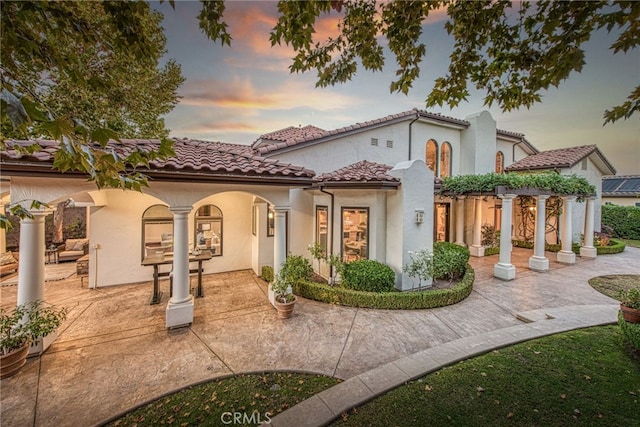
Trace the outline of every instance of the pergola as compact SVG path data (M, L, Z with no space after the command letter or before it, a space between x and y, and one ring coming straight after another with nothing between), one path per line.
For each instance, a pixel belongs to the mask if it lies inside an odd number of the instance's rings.
M475 202L472 243L469 247L472 256L484 256L481 231L482 223L482 200L488 196L496 197L502 199L501 229L512 230L513 200L520 196L531 196L536 199L534 245L533 254L529 259L529 269L543 273L549 269L549 261L545 254L545 243L546 227L545 220L546 202L550 197L557 196L563 199L564 210L562 214L561 235L562 246L557 255L557 262L568 264L575 264L575 254L572 249L572 217L574 204L579 197L586 201L586 208L583 244L580 249L580 257L595 258L598 254L593 244L596 191L584 178L572 176L565 177L558 175L557 180L577 181L579 191L571 192L571 186L567 186L560 191L555 190L554 185L543 188L525 186L513 188L503 185L497 185L491 190L485 188L481 191L477 191L477 187L465 189L463 185L453 190L448 189L446 180L441 187L441 195L453 197L456 201L456 244L464 245L464 198L472 198ZM516 268L511 262L511 232L500 234L500 243L499 262L494 265L494 276L503 280L513 280L516 276ZM490 181L484 185L492 185ZM498 178L497 181L507 181Z

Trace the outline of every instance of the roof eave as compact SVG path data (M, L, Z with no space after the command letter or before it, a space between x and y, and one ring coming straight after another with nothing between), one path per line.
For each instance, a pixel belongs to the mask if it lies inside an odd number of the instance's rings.
M321 181L315 183L310 187L313 189L329 188L338 189L376 189L389 190L396 189L400 186L400 182L394 181Z

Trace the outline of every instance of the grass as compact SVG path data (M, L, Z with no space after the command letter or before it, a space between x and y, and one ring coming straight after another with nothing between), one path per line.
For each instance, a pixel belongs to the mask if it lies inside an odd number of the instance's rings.
M485 426L543 426L588 425L638 425L637 413L640 406L640 362L629 350L617 325L578 330L538 339L502 349L454 365L402 386L345 415L333 425L358 426L407 426L430 425Z
M615 238L625 243L628 246L639 248L640 248L640 240L627 239Z
M622 274L618 275L607 275L592 277L588 282L591 286L599 292L619 301L618 294L620 290L628 290L632 288L640 288L640 275L635 275Z
M340 381L326 376L283 372L240 375L217 380L190 387L159 399L129 413L125 416L108 424L110 426L213 426L229 424L257 425L261 422L268 423L270 418L303 400L316 394L336 384ZM235 416L239 422L233 422Z

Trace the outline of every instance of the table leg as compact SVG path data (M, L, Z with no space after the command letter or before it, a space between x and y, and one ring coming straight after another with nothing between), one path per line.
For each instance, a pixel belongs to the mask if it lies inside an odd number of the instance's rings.
M151 301L151 305L158 304L160 303L159 290L159 269L158 265L154 265L154 272L153 276L154 280L153 287L153 296Z
M196 295L196 297L204 297L202 286L202 270L203 272L202 265L202 261L198 261L198 285Z

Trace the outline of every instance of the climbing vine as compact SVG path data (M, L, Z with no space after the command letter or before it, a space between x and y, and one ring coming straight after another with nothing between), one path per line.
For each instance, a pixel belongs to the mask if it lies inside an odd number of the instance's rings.
M517 235L521 236L524 241L533 241L535 234L535 221L536 215L535 211L536 205L536 199L531 196L520 196L518 205L521 221L516 221L517 231ZM553 196L546 201L545 218L545 236L550 233L554 233L556 237L555 242L557 244L559 236L558 218L562 211L563 202L561 198Z
M459 195L473 193L494 193L497 187L506 187L511 190L528 189L536 189L557 195L575 195L580 198L595 194L597 189L584 178L574 175L561 175L554 172L532 173L512 173L503 174L491 173L480 175L461 175L444 178L440 190L440 194Z

